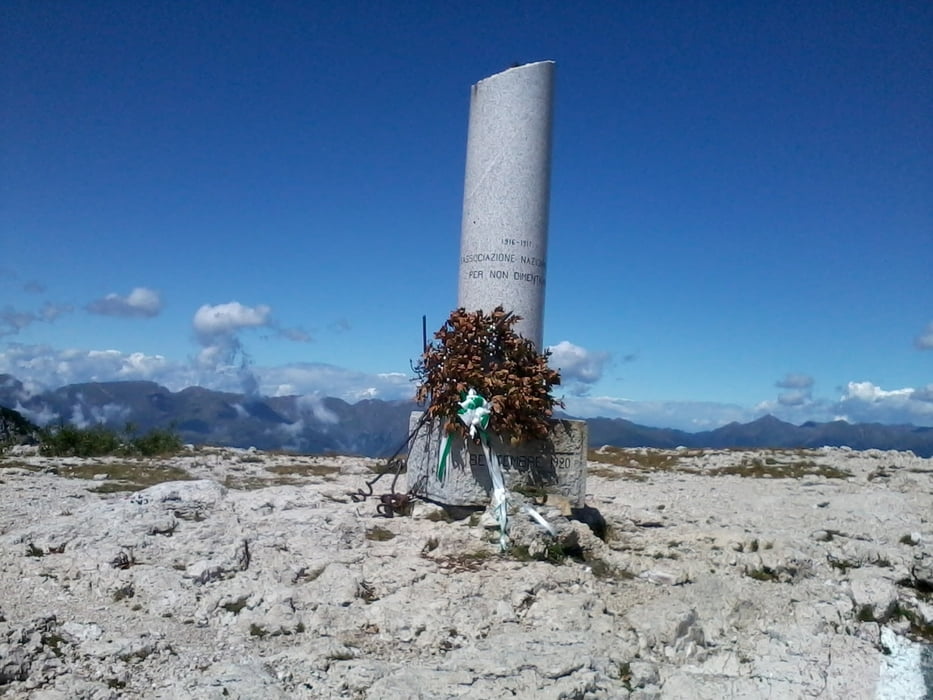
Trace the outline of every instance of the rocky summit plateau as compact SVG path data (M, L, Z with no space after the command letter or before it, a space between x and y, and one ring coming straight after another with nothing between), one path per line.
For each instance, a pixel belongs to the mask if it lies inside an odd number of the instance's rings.
M800 450L668 450L601 448L589 453L587 508L574 509L545 493L512 494L510 550L499 553L496 525L486 512L454 511L415 499L389 498L395 471L380 476L369 499L359 496L385 466L376 459L337 456L313 457L228 448L195 448L161 460L45 458L21 445L0 456L0 697L45 700L83 698L484 698L933 698L933 461L905 452L827 448ZM556 532L549 535L521 507L534 507ZM409 489L403 472L394 486L399 494Z

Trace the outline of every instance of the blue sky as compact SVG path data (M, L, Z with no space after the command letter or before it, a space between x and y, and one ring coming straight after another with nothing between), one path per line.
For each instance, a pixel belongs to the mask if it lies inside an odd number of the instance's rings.
M795 423L838 418L933 425L933 5L927 2L609 3L22 2L7 0L0 12L0 367L35 389L92 380L150 379L177 390L192 383L217 388L362 398L406 398L414 392L409 361L418 359L422 313L435 330L455 305L470 85L517 62L556 60L557 80L544 341L563 373L568 412L583 416L620 416L651 425L700 429L770 413Z

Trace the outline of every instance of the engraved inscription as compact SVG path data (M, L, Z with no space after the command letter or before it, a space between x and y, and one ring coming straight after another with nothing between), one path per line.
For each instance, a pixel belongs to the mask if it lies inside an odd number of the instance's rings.
M552 470L558 470L571 468L580 455L565 454L539 455L497 455L500 465L505 469L512 469L522 472L547 469ZM484 454L469 453L469 466L487 467Z
M482 280L508 280L526 283L537 286L544 286L546 281L545 275L546 261L538 256L510 252L506 250L469 253L461 256L461 268L469 279ZM523 239L503 238L499 240L503 246L527 249L533 247L533 241ZM488 267L482 263L491 263L496 267Z

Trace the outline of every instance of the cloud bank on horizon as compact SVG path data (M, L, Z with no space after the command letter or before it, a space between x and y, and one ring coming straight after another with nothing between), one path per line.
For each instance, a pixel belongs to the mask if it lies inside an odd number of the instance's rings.
M201 305L192 315L191 328L197 354L184 360L112 349L57 348L49 345L11 342L0 353L0 373L12 375L31 393L75 383L113 381L151 381L175 391L194 385L253 396L299 395L313 411L323 397L333 396L352 403L363 399L408 400L414 396L414 375L395 371L369 373L321 362L295 362L269 366L254 365L242 338L246 333L263 329L291 342L310 342L310 335L298 328L287 329L274 319L270 305L250 306L234 301ZM933 385L887 389L868 381L851 381L837 389L835 398L814 396L815 378L793 371L774 382L778 395L751 406L692 400L648 401L593 395L593 390L613 363L611 352L592 350L565 340L548 347L551 365L560 371L567 413L580 417L624 418L639 424L696 431L711 429L733 421L746 422L769 413L792 423L838 420L933 426ZM112 293L83 305L88 313L127 319L152 319L159 315L163 305L160 294L142 286L123 296ZM63 312L74 313L73 307L47 302L35 312L5 308L0 315L5 334L13 336L34 321L54 322ZM915 349L922 351L933 350L933 322L914 339ZM79 424L87 424L88 416L74 416ZM619 362L633 362L633 356L624 356Z

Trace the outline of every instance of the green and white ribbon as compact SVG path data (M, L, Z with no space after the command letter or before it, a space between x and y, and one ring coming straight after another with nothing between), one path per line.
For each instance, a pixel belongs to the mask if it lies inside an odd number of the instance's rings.
M468 392L461 394L461 402L459 403L458 416L463 423L468 427L470 436L475 439L477 431L484 435L489 422L491 412L487 400L471 388ZM446 474L446 468L449 460L453 435L449 433L443 443L437 471L438 480L443 481Z
M468 427L471 438L476 438L478 434L489 472L493 488L491 499L491 508L500 527L500 549L505 550L508 544L507 530L508 524L508 496L501 467L495 454L491 447L487 430L491 415L491 409L488 401L471 388L467 393L461 395L461 400L458 411L458 417ZM448 435L442 447L437 472L437 480L443 480L446 473L446 466L450 456L452 435Z
M503 474L497 458L489 443L487 435L484 430L481 434L481 442L493 487L491 499L491 508L500 528L499 544L502 551L506 551L508 544L507 530L508 526L508 493L505 487Z

